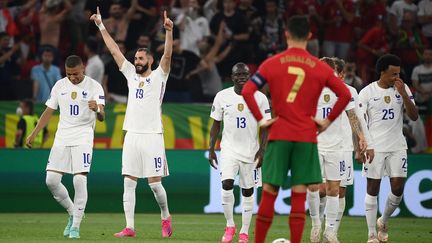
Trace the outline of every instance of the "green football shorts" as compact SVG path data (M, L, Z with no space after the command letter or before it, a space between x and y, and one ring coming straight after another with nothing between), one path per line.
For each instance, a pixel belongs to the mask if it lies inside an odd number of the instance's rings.
M288 171L291 170L291 185L300 185L317 184L322 183L321 171L319 162L317 144L306 142L296 142L280 140L274 140L268 142L267 148L264 157L262 168L262 182L278 186L283 186L288 176Z

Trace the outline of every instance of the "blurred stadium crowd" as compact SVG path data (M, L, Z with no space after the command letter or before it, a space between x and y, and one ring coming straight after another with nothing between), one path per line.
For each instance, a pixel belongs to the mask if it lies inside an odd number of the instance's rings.
M407 123L407 135L418 133L429 134L432 126L432 49L432 1L390 0L171 0L0 0L0 100L17 100L27 98L44 103L49 96L50 90L54 83L64 75L64 59L71 54L81 55L86 61L86 74L103 85L108 102L127 102L127 84L106 48L96 27L88 18L99 6L106 27L128 58L132 60L136 49L140 47L150 48L157 58L163 53L164 32L161 13L166 9L175 23L174 38L174 50L170 75L164 102L211 102L218 91L231 84L230 77L232 65L238 62L246 62L253 72L265 58L286 48L284 32L285 19L293 15L307 15L311 21L313 34L307 49L316 56L336 56L347 61L345 82L355 87L358 91L377 78L374 65L377 58L387 52L400 56L403 63L402 79L412 88L423 122L418 129Z

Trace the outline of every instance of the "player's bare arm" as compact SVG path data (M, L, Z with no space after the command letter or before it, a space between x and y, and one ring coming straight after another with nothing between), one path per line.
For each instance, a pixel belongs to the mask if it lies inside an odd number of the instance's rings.
M256 162L258 162L256 166L256 168L260 168L262 165L264 154L267 143L267 134L268 136L267 129L265 128L260 128L259 130L259 134L260 144L259 149L256 154L254 160Z
M96 112L97 116L97 119L100 121L104 121L105 119L104 105L100 104L97 104L95 100L91 100L87 102L89 103L88 104L89 108L90 109L95 112Z
M101 15L99 9L99 7L97 7L97 13L92 15L89 20L95 21L94 22L99 29L101 33L103 39L107 47L114 59L119 68L122 66L124 61L126 60L124 56L121 52L118 46L105 28L103 24Z
M218 163L217 158L215 151L215 147L218 136L220 131L221 125L221 121L213 120L213 122L210 133L210 137L209 154L209 160L210 166L211 166L215 169L217 169L217 167L216 167Z
M405 109L408 116L411 120L416 121L418 118L418 112L416 107L412 101L411 100L408 94L405 89L405 86L402 80L403 79L397 78L394 85L397 90L402 97Z
M161 59L160 64L161 67L164 72L167 73L170 71L171 59L172 54L173 38L173 32L172 34L173 28L173 23L167 16L167 14L165 10L164 12L164 26L166 33L165 32L165 37L164 52Z
M357 145L358 143L358 146L359 152L363 154L366 150L367 148L367 144L364 135L361 125L361 124L355 112L355 109L351 109L351 110L346 111L353 134L355 134L356 135L354 140Z
M26 144L30 149L32 146L32 144L36 136L48 123L54 111L54 109L47 107L43 113L42 114L36 126L29 136L26 139Z

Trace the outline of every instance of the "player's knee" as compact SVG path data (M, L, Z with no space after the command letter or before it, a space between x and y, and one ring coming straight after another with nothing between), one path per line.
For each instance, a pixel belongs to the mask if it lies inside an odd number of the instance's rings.
M242 188L242 195L245 197L249 197L253 195L254 190L253 188L245 189Z
M222 181L222 186L223 190L232 190L234 186L234 180L230 179L227 179Z
M394 186L391 188L392 194L398 197L399 197L403 194L404 186L402 185L396 185L398 186Z
M48 173L46 177L46 183L47 187L51 190L53 190L59 186L61 182L61 177L60 179L56 176L50 173Z
M307 186L309 187L307 188L310 192L314 192L319 190L319 185L317 184L312 184Z

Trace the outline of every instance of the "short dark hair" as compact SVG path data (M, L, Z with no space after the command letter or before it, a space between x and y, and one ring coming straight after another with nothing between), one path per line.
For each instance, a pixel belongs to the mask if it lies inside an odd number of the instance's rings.
M309 32L310 32L310 27L309 22L306 16L298 15L296 15L289 18L287 24L287 30L291 35L294 39L301 40L307 40Z
M331 58L333 59L335 66L335 71L336 69L337 73L339 73L343 72L345 65L345 61L343 59L336 57Z
M135 51L138 52L145 52L147 56L153 56L153 53L149 50L151 49L145 48L139 48Z
M379 76L381 72L388 70L389 66L401 66L401 60L398 56L391 54L385 54L378 59L376 63L376 72L377 72Z
M333 58L327 57L323 57L319 59L321 60L319 61L322 61L326 63L334 70L336 69L336 67L335 60Z
M86 47L93 53L97 53L98 49L98 43L96 39L97 38L91 37L89 37L86 42Z
M27 108L28 106L30 115L33 115L34 111L34 102L30 99L24 99L21 101Z
M249 67L247 66L248 65L242 62L239 62L235 64L232 68L232 72L233 74L238 72L239 70L244 69L242 70L247 70L249 73Z
M75 55L71 55L67 57L65 62L65 66L69 68L73 68L78 66L78 65L82 64L82 60L79 56Z

